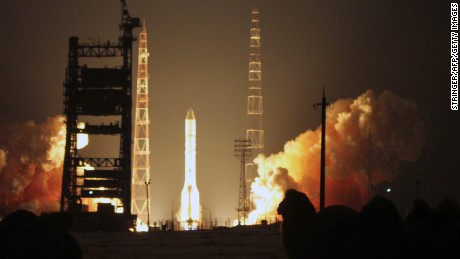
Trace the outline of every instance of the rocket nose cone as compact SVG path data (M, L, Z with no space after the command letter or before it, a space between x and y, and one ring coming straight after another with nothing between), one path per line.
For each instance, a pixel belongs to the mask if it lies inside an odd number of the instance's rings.
M192 108L190 107L187 112L186 119L187 120L195 120L195 116Z

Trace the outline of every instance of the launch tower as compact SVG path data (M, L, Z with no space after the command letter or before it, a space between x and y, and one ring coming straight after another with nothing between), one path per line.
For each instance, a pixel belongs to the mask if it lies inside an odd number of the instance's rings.
M264 143L263 114L262 79L262 67L260 51L261 43L261 36L259 22L259 11L256 7L252 9L250 36L249 74L249 84L247 104L247 120L246 139L250 142L251 156L246 161L246 180L249 184L246 185L250 188L252 182L257 174L257 168L252 161L260 154L264 153ZM249 200L248 200L244 203L250 204ZM248 189L245 193L249 193ZM245 199L249 199L247 196Z
M125 1L121 0L122 12L122 17L120 25L121 35L118 42L93 42L88 44L80 43L78 37L70 37L69 41L68 64L64 86L64 111L66 118L66 139L61 198L61 211L67 211L73 214L80 214L86 211L90 203L99 200L115 200L115 203L97 203L99 210L108 212L116 210L127 218L131 217L131 188L132 102L132 44L135 39L132 33L133 29L140 26L139 18L130 17ZM119 148L117 157L110 157L98 156L84 157L77 148L77 134L98 135L107 135L119 137ZM110 59L113 64L120 60L121 64L110 67L89 67L82 61L93 61L100 58ZM102 152L105 148L98 148Z
M150 209L149 186L151 178L150 177L150 157L149 134L149 111L148 104L149 100L148 89L148 57L149 55L147 47L147 33L144 20L144 26L139 38L138 72L136 100L135 123L134 140L132 182L132 213L138 216L141 221L150 225Z

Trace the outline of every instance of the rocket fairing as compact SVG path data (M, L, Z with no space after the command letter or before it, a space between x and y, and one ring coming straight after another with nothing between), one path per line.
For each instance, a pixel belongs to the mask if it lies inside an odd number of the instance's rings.
M192 229L196 228L200 219L200 209L199 194L196 183L196 119L192 108L189 108L185 119L185 175L184 186L181 195L181 220L185 228Z

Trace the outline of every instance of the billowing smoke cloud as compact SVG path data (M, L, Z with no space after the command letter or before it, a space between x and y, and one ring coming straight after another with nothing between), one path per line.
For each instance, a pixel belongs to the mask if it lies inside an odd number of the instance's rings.
M0 125L0 213L7 213L20 208L27 209L37 213L49 210L58 210L61 188L62 170L65 142L65 125L63 121L63 117L57 116L58 117L48 118L43 124L36 124L32 120L22 124L8 125Z
M418 157L425 142L426 135L418 115L416 105L413 101L406 100L388 91L376 96L372 90L368 90L356 99L342 99L335 102L327 109L326 148L326 205L341 204L347 205L359 210L367 200L368 161L371 161L371 168L374 186L384 181L391 181L398 173L399 161L414 161ZM268 157L260 156L255 160L259 167L259 176L253 184L252 189L256 196L263 197L255 200L257 208L268 206L263 209L276 215L276 209L283 196L283 192L289 188L297 188L308 195L318 209L319 202L319 183L321 136L321 126L314 130L309 130L303 133L293 140L286 143L283 151ZM252 217L257 217L260 212L254 211Z

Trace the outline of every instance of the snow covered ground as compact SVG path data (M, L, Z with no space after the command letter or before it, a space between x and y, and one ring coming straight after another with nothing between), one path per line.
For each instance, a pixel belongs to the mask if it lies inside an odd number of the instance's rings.
M71 234L77 239L81 246L84 258L196 258L287 258L284 251L281 241L280 232L278 226L257 226L255 227L210 230L163 232L158 231L147 233L113 232L75 232Z

